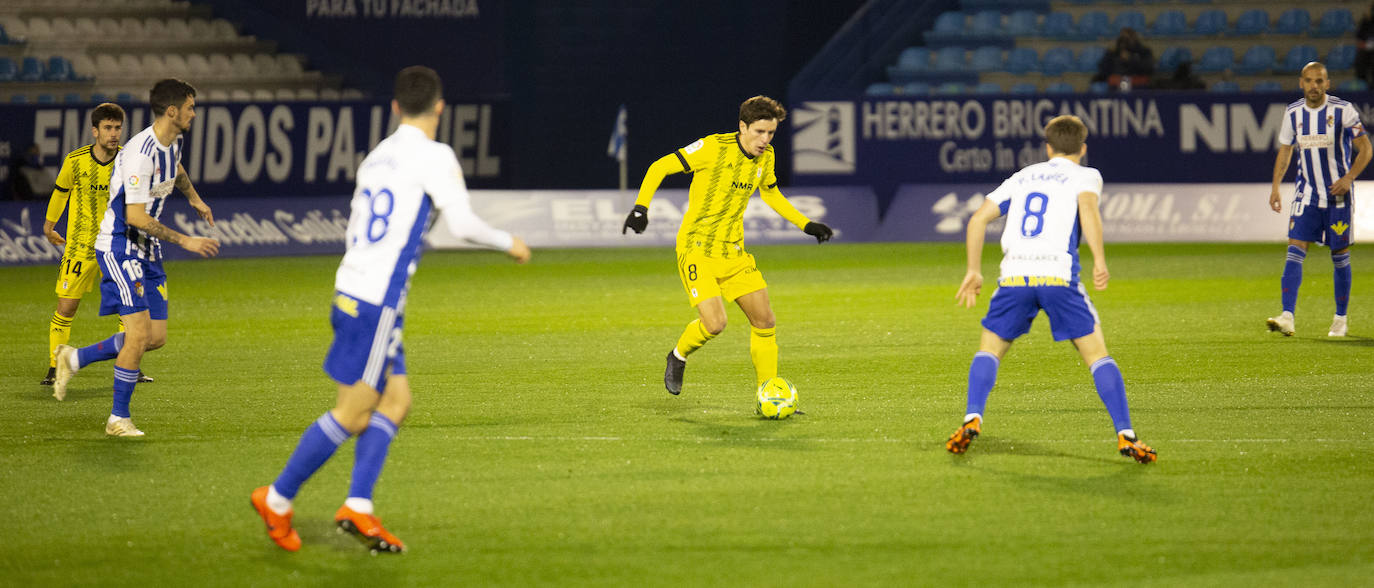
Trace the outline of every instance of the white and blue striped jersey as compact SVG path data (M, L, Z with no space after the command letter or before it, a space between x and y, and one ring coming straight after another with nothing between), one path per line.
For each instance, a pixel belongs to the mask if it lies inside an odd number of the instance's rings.
M1315 109L1307 107L1305 98L1290 104L1285 113L1279 134L1279 144L1294 146L1297 158L1296 187L1296 199L1324 209L1333 204L1328 187L1349 171L1353 156L1352 140L1365 132L1357 108L1349 102L1327 94L1325 101ZM1337 198L1336 207L1345 206L1346 198Z
M988 195L987 199L999 205L1001 212L1007 217L1001 241L1003 254L1000 270L1002 278L1017 277L1059 278L1069 285L1077 284L1080 267L1078 251L1080 232L1078 212L1078 196L1085 191L1101 195L1102 179L1098 169L1079 165L1060 156L1048 161L1027 166L1014 174Z
M419 128L403 124L371 152L359 166L346 235L346 252L336 274L335 289L370 304L398 308L418 263L424 233L429 228L431 211L436 209L454 236L491 249L509 250L513 243L511 234L490 227L473 213L459 163L451 147L428 138Z
M179 160L182 154L183 137L179 135L169 146L160 144L151 126L132 137L123 147L115 159L110 180L111 192L108 207L95 243L98 252L113 252L150 261L158 261L162 258L160 241L127 224L126 205L144 204L147 214L157 220L164 207L165 200L174 188Z

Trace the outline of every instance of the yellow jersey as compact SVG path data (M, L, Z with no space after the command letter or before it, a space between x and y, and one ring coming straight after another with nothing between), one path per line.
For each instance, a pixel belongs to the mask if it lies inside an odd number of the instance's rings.
M95 260L94 242L98 233L109 199L109 185L114 158L104 162L97 160L91 145L86 145L71 152L65 157L54 187L46 213L46 220L56 222L62 215L64 209L69 206L64 257L76 260Z
M775 171L775 151L770 144L760 156L749 156L738 142L738 133L721 133L707 136L674 152L684 171L693 174L689 189L689 200L677 238L677 250L684 251L695 249L707 256L728 259L744 255L743 244L743 215L753 193L758 190L767 204L789 221L801 229L810 220L798 211L778 192ZM639 203L647 205L645 194L641 192Z

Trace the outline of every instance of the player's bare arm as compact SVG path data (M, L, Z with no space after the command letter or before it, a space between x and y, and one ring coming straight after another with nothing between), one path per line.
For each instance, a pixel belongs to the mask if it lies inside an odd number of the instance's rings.
M147 214L145 206L141 204L131 204L126 206L126 214L127 222L150 236L160 240L176 244L191 252L207 257L215 256L218 252L219 241L212 238L189 236L169 228Z
M1088 245L1093 257L1093 277L1094 287L1098 290L1106 289L1110 276L1107 267L1103 237L1103 226L1099 208L1099 196L1092 192L1083 192L1078 195L1079 217L1083 240Z
M185 169L179 162L177 165L177 174L174 185L179 190L184 194L201 219L207 221L212 227L214 224L213 215L210 207L203 201L194 187Z
M55 231L56 221L45 221L43 229L45 236L49 242L56 246L65 246L66 241L62 236Z
M970 309L975 305L983 283L983 277L981 271L981 260L988 223L1002 215L1000 207L990 200L986 200L982 206L972 215L967 226L966 244L967 260L966 273L956 294L956 302Z
M1282 207L1281 199L1279 191L1279 187L1291 162L1293 145L1282 145L1278 147L1278 152L1274 166L1271 191L1269 202L1271 209L1276 213L1281 211ZM1365 139L1365 143L1368 144L1367 137L1361 137Z
M1354 139L1353 144L1357 152L1355 160L1346 174L1329 186L1330 193L1334 195L1343 195L1349 192L1354 181L1369 163L1374 154L1371 150L1371 145L1368 135L1362 135Z

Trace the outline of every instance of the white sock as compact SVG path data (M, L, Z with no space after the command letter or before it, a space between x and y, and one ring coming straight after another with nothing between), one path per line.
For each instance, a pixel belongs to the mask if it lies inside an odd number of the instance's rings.
M69 366L71 370L76 371L80 369L79 362L78 353L74 352L69 354L67 361Z
M370 499L354 497L348 497L345 502L345 506L354 511L363 514L373 514L373 503Z
M1136 435L1132 429L1124 429L1118 432L1121 435L1125 435L1131 439L1137 439Z
M684 361L685 362L686 361L686 357L682 356L675 347L672 351L673 355L680 360Z
M279 515L284 515L290 512L292 508L291 501L277 492L274 485L270 485L266 499L266 503L270 510Z
M981 414L977 413L967 413L964 419L965 424L970 421L974 418L978 418L981 419Z
M116 421L120 420L125 417L120 417L113 414L110 414L107 419L107 424L116 422Z

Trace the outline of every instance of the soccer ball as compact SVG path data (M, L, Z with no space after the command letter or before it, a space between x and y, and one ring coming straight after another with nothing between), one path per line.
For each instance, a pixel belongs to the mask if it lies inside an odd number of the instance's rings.
M756 412L765 419L779 420L787 418L797 411L798 395L796 388L786 379L779 377L774 377L761 384L757 391L757 403Z

